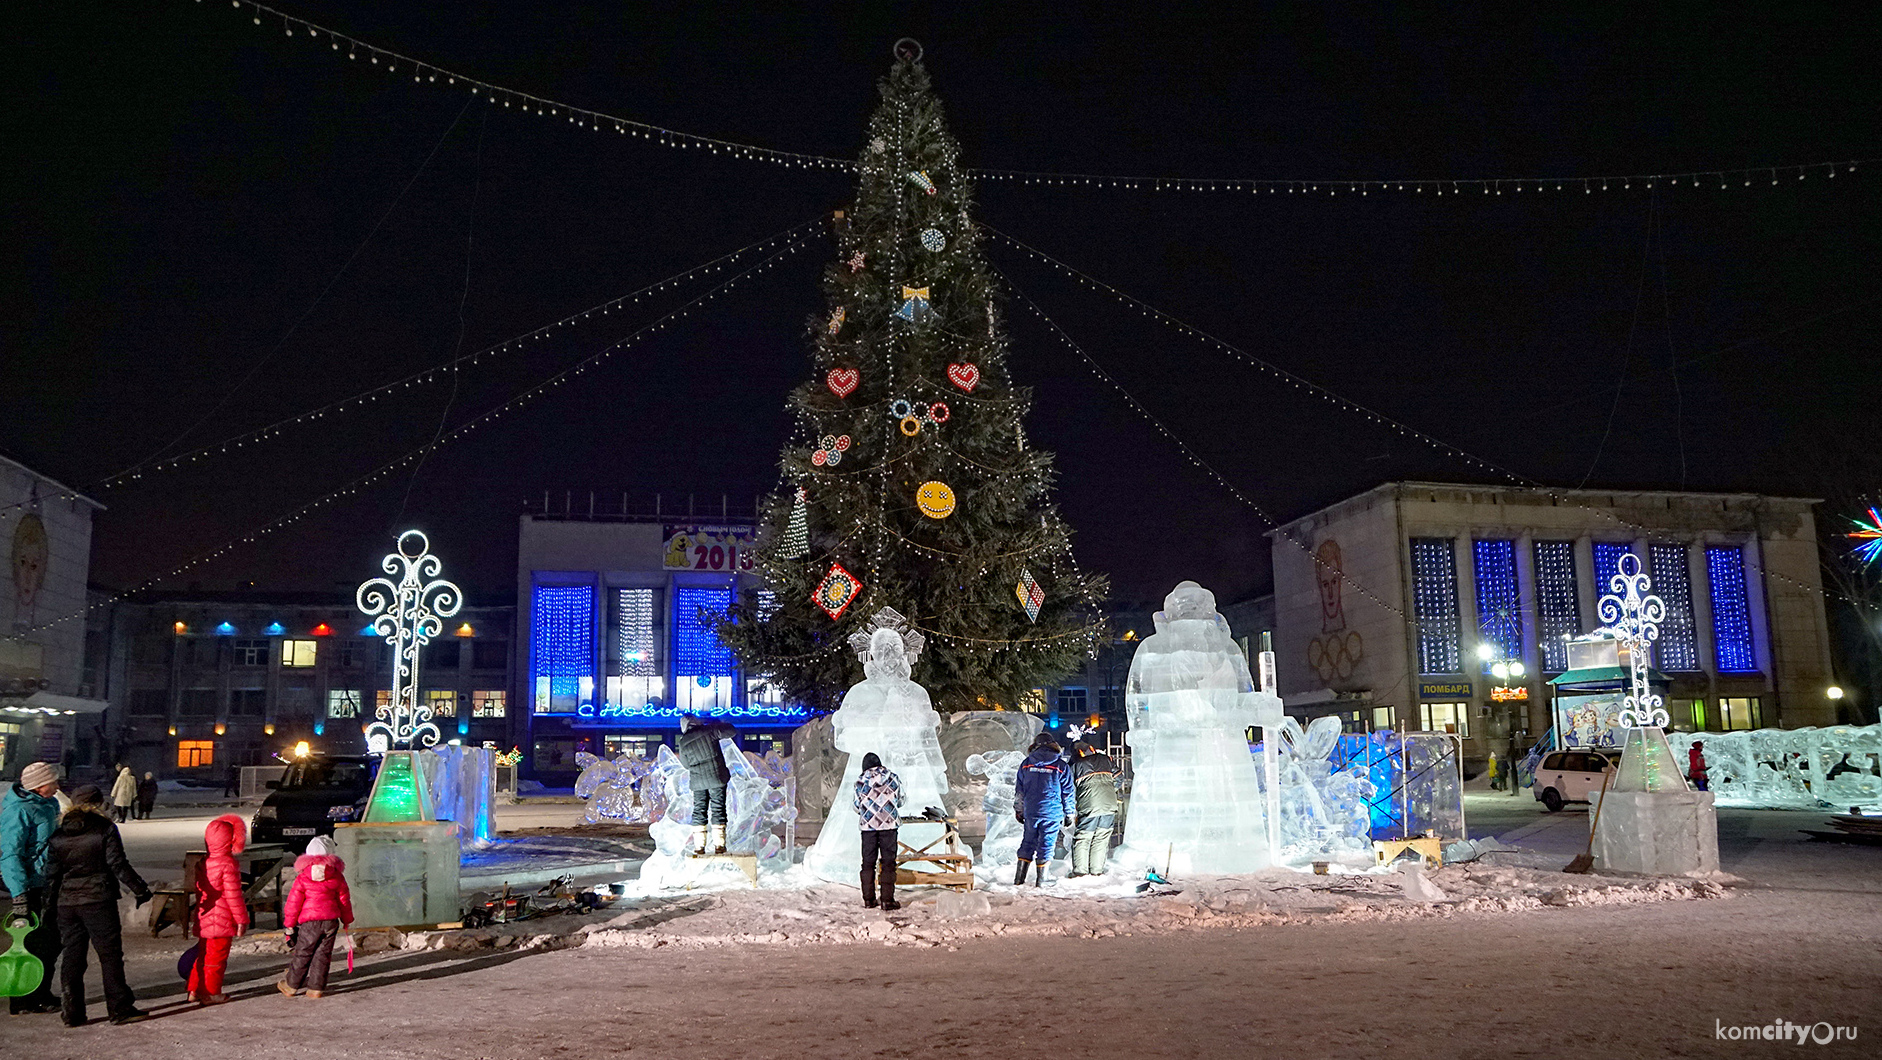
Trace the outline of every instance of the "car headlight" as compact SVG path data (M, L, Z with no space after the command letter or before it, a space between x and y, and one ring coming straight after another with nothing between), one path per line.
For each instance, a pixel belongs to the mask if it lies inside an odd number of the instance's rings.
M269 820L273 820L277 818L278 811L277 807L264 805L257 810L256 817L256 821Z

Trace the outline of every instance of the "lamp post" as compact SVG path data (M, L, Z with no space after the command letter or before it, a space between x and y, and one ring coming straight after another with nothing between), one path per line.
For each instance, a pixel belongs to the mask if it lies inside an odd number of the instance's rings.
M1506 758L1502 765L1502 778L1507 792L1513 797L1519 793L1516 771L1516 728L1514 724L1514 703L1527 699L1527 685L1521 683L1528 673L1525 664L1519 659L1508 658L1501 643L1483 642L1477 646L1476 653L1479 660L1487 664L1490 673L1499 682L1491 691L1490 699L1500 705L1500 713L1505 729L1504 741ZM1513 680L1519 682L1515 687L1509 683Z
M443 631L443 619L456 614L462 605L462 591L454 584L437 576L443 568L440 558L428 552L428 539L421 531L409 530L398 536L397 551L383 558L382 569L399 580L379 576L361 584L356 595L358 608L372 620L372 629L394 647L390 704L379 710L377 718L366 730L369 751L380 752L431 747L441 738L429 705L419 699L418 676L421 647Z

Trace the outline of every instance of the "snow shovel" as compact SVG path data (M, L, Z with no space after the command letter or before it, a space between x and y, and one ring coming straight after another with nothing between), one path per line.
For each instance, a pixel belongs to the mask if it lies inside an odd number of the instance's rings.
M1595 861L1592 856L1592 843L1597 829L1602 806L1610 777L1613 771L1604 771L1601 793L1601 799L1597 802L1586 848L1582 854L1576 856L1564 869L1564 873L1589 874L1592 870Z
M10 947L0 955L0 997L25 997L38 989L44 978L44 966L40 959L26 950L24 938L37 926L38 920L21 918L5 927L6 934L11 937Z

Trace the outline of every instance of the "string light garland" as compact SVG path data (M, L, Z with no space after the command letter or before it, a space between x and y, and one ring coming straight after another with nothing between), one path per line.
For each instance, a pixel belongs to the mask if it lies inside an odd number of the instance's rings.
M326 44L328 53L355 61L366 58L365 68L377 67L392 75L409 76L412 83L462 91L504 108L549 118L560 118L575 127L599 133L609 131L676 149L702 150L710 154L746 160L768 162L793 168L856 171L856 161L805 152L794 152L696 134L576 106L484 81L365 41L252 0L231 0L231 7L249 12L252 23L279 22L288 38L305 38L314 45Z
M90 610L116 602L226 555L242 544L250 544L342 499L356 494L442 446L514 410L596 366L647 337L659 333L747 279L767 271L808 245L803 239L794 237L772 254L612 344L563 369L419 447L278 518L200 554L169 571L146 580L122 592L88 601L85 606L39 625L18 629L8 639L18 640L40 630L85 617Z

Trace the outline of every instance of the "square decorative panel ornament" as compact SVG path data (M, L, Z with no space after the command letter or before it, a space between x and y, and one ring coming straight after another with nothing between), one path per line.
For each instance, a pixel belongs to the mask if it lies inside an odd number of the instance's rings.
M1016 596L1031 621L1036 622L1045 598L1044 591L1027 568L1022 568L1019 581L1016 586Z
M834 620L838 619L860 593L863 583L839 564L833 562L830 569L813 592L813 602Z

